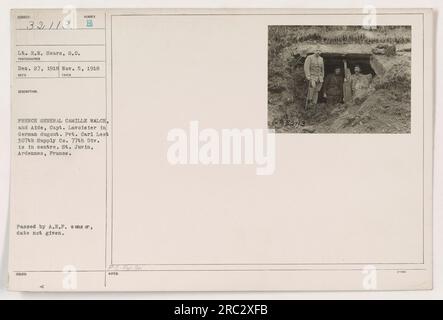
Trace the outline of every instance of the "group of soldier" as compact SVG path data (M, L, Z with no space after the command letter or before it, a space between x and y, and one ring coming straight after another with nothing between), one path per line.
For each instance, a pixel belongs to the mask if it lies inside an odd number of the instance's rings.
M329 105L335 105L339 103L346 102L360 98L367 94L369 89L372 76L371 74L365 75L361 73L361 69L359 65L354 66L354 72L352 75L345 60L343 69L339 66L335 67L334 72L325 77L325 72L324 61L321 55L321 50L317 47L314 52L306 58L304 65L304 70L306 78L309 84L306 103L307 108L317 105L319 94L323 88L323 95Z

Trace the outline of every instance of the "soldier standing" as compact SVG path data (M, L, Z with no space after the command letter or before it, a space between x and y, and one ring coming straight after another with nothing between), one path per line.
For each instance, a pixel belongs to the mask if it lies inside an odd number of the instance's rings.
M344 79L341 73L341 68L336 66L334 73L327 76L324 83L325 96L329 105L334 105L342 102L343 96L343 85Z
M361 73L361 71L360 66L356 65L354 69L354 74L351 76L350 81L352 93L353 100L356 101L360 101L366 98L369 92L372 78L371 74L366 75Z
M344 74L343 93L343 101L346 103L352 100L352 95L351 80L352 74L350 70L347 65L347 61L345 60L343 60L344 64Z
M307 106L316 105L318 100L318 94L321 90L324 79L324 63L323 59L320 55L321 51L319 47L317 47L312 55L308 56L305 61L304 66L305 75L309 83L308 89L307 100Z

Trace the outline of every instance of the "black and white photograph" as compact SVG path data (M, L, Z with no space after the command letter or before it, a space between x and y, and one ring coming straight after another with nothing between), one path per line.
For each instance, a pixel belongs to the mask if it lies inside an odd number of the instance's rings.
M268 31L268 127L279 133L379 133L406 134L411 132L411 26L281 26L269 26Z

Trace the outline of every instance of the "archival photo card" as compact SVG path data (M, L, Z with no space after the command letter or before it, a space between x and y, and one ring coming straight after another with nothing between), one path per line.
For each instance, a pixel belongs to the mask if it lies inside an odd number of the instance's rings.
M305 291L427 290L432 288L432 211L434 55L433 12L429 9L380 9L369 13L363 10L239 9L19 9L11 11L11 163L9 289L17 291Z

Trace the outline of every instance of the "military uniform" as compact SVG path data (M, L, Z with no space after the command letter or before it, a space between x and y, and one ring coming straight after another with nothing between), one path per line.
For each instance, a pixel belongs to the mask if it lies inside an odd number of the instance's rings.
M353 74L350 79L353 100L361 100L366 98L369 93L372 76L371 74L366 75L359 73L361 74Z
M343 98L343 84L344 78L340 75L335 74L331 74L326 77L324 84L325 91L328 104L332 104L330 105L336 104L341 102Z
M346 103L352 100L352 96L351 79L352 74L351 73L348 67L345 70L345 77L343 85L343 101Z
M305 76L309 80L308 95L308 101L316 104L318 100L318 94L322 87L324 76L324 62L322 56L316 56L313 54L306 58L304 65Z

